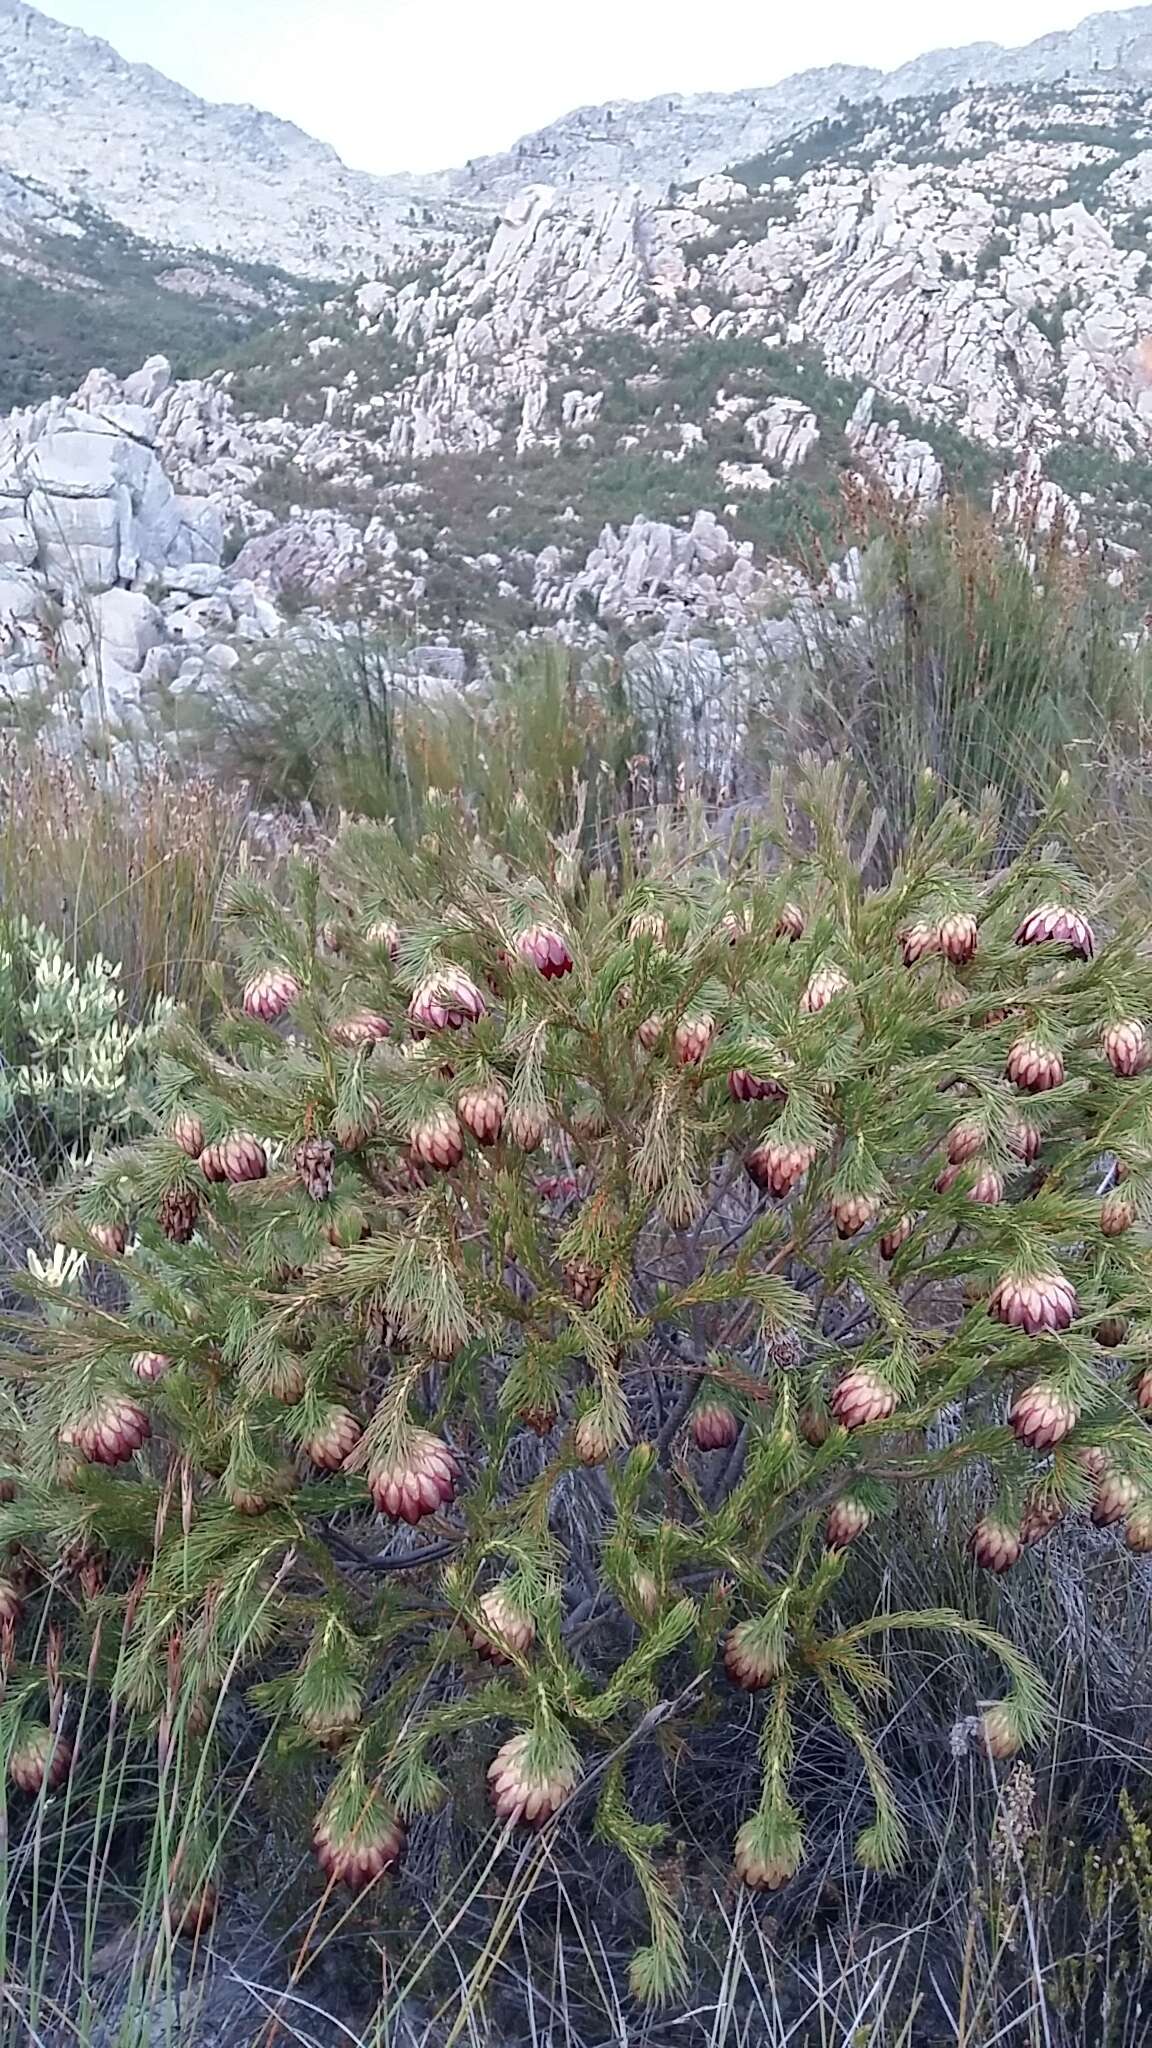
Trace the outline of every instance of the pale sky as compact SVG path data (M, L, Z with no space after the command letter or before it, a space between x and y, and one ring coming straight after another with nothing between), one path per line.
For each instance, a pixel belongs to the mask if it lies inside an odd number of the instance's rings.
M159 0L50 0L41 10L104 38L132 60L150 63L207 99L248 102L284 116L332 144L351 165L377 172L438 169L506 148L522 135L583 104L676 91L727 90L771 84L795 71L838 61L890 68L939 45L987 40L1013 45L1076 23L1094 9L1091 0L971 0L961 9L927 8L907 0L819 0L807 7L764 0L726 0L714 9L693 0L581 0L562 8L552 0L199 0L192 7Z

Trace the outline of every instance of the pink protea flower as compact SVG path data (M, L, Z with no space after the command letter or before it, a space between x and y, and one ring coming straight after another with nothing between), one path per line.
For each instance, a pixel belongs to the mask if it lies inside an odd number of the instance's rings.
M572 971L574 963L567 939L554 927L542 923L533 925L519 934L514 941L515 949L521 960L533 967L545 978L560 978Z
M1046 904L1028 914L1022 921L1015 934L1016 945L1038 944L1050 942L1063 945L1073 954L1090 961L1095 951L1095 940L1092 928L1084 918L1068 907L1057 904Z
M286 970L271 967L261 971L248 981L243 991L242 1006L247 1016L269 1023L275 1022L287 1012L299 996L300 988L297 978Z
M1040 1450L1050 1449L1071 1433L1079 1419L1079 1409L1047 1381L1038 1381L1019 1394L1010 1411L1009 1421L1019 1441L1031 1449Z
M1127 1019L1109 1026L1102 1035L1102 1046L1106 1057L1114 1072L1121 1077L1133 1077L1144 1071L1152 1057L1152 1049L1143 1023L1136 1019Z
M369 1467L368 1482L378 1512L395 1520L404 1520L413 1526L424 1517L451 1503L455 1497L459 1468L453 1453L441 1439L422 1429L407 1433L402 1449L389 1458L378 1459Z
M1067 1329L1080 1312L1075 1288L1067 1278L1055 1268L1050 1270L1009 1272L998 1281L988 1304L989 1315L1011 1327L1021 1329L1030 1335Z
M875 1373L866 1366L859 1366L846 1373L833 1391L830 1404L835 1419L849 1430L887 1419L898 1406L896 1393Z
M408 1013L413 1025L425 1031L441 1031L460 1028L466 1024L474 1022L486 1014L487 1006L484 996L470 976L460 969L448 969L430 977L418 986L411 999Z

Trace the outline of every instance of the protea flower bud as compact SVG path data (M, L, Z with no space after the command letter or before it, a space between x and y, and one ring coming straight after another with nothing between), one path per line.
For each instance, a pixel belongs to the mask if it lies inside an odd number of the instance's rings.
M564 1266L565 1277L573 1299L581 1308L590 1308L596 1300L604 1283L604 1270L594 1262L584 1259L573 1259Z
M36 1795L45 1783L50 1791L58 1788L68 1776L72 1761L72 1747L61 1733L44 1726L34 1726L25 1730L9 1756L9 1776L18 1789L30 1795Z
M844 1549L866 1531L872 1520L871 1511L856 1497L849 1493L833 1503L829 1509L825 1523L825 1542L830 1549Z
M831 1422L825 1409L807 1405L800 1412L798 1418L798 1427L803 1438L812 1448L819 1448L827 1441L831 1428Z
M1079 1419L1079 1408L1048 1381L1039 1381L1020 1392L1010 1410L1009 1421L1019 1441L1033 1450L1047 1450L1063 1440L1075 1427Z
M667 939L667 921L660 912L637 912L631 919L628 929L629 939L648 939L657 947L663 947Z
M1103 1034L1102 1045L1107 1059L1114 1072L1121 1077L1133 1077L1144 1071L1152 1058L1152 1050L1143 1023L1135 1019L1127 1019L1109 1026Z
M720 929L731 946L736 946L749 935L752 924L752 914L749 906L742 906L739 911L729 911L724 914L720 923Z
M665 1019L661 1014L653 1013L641 1021L636 1032L636 1040L644 1051L651 1052L657 1045L663 1032Z
M725 1669L732 1682L747 1691L763 1689L773 1683L784 1668L785 1658L776 1650L765 1646L763 1623L755 1617L733 1627L726 1637L723 1653Z
M285 970L274 968L267 968L254 976L244 987L242 999L243 1010L249 1017L269 1023L275 1022L287 1012L299 996L300 988L296 977Z
M457 1100L456 1109L460 1121L481 1147L490 1147L500 1138L504 1123L508 1096L503 1084L497 1077L488 1081L463 1090Z
M703 1451L732 1448L738 1439L739 1427L736 1415L728 1404L716 1398L707 1398L697 1402L691 1413L690 1426L695 1445Z
M1022 1119L1010 1129L1006 1141L1008 1150L1025 1164L1032 1164L1038 1156L1042 1146L1042 1134L1036 1126Z
M1092 1522L1099 1527L1109 1526L1122 1521L1134 1510L1140 1498L1140 1489L1134 1480L1124 1472L1111 1467L1098 1480L1091 1515Z
M1136 1220L1135 1205L1118 1189L1113 1189L1105 1197L1101 1204L1100 1217L1101 1233L1108 1237L1118 1236L1128 1231Z
M1130 1510L1124 1525L1126 1546L1135 1553L1144 1554L1152 1552L1152 1503L1143 1502Z
M1138 1374L1133 1385L1133 1393L1139 1407L1146 1412L1152 1412L1152 1367L1147 1367Z
M990 1514L981 1519L972 1531L969 1540L969 1548L976 1563L983 1568L998 1574L1006 1571L1018 1562L1022 1552L1022 1544L1018 1528Z
M0 1628L15 1629L21 1620L24 1610L24 1602L17 1587L11 1579L0 1576Z
M988 1315L1010 1327L1022 1329L1030 1335L1067 1329L1079 1313L1079 1304L1075 1289L1062 1273L1053 1269L1039 1272L1009 1272L998 1281L988 1302Z
M728 1076L728 1085L730 1094L734 1100L743 1102L767 1099L783 1099L787 1093L785 1088L777 1079L756 1077L748 1069L732 1069Z
M986 1751L995 1761L1007 1761L1018 1754L1021 1744L1014 1717L1002 1703L997 1703L985 1711L981 1718L981 1731Z
M946 1137L946 1150L948 1161L954 1165L964 1164L978 1156L986 1147L987 1135L980 1121L974 1118L965 1118L953 1125Z
M514 941L515 949L521 960L538 971L544 978L561 978L573 970L573 960L567 940L558 930L545 924L536 924L519 934Z
M465 1619L462 1625L469 1641L479 1656L495 1664L507 1664L513 1661L513 1654L525 1655L535 1638L535 1624L531 1616L513 1601L504 1587L496 1585L482 1595L479 1602L482 1625Z
M783 1145L767 1139L751 1149L745 1156L745 1168L757 1186L779 1199L789 1194L815 1161L817 1148L807 1145Z
M963 965L972 959L978 947L978 926L976 918L969 913L953 913L943 919L939 926L937 935L940 952L954 965Z
M1029 1498L1024 1507L1019 1530L1020 1541L1023 1548L1030 1548L1048 1536L1062 1521L1065 1511L1063 1505L1042 1493Z
M201 1210L201 1199L195 1190L172 1189L162 1198L158 1212L158 1223L163 1234L172 1242L181 1244L189 1242L194 1234Z
M353 1414L343 1406L335 1405L329 1410L321 1427L303 1446L306 1455L320 1470L335 1471L341 1469L361 1438L361 1426Z
M544 1116L532 1109L514 1106L507 1111L504 1127L504 1137L507 1142L526 1152L533 1152L539 1148L545 1136L546 1124Z
M884 1260L891 1260L909 1239L915 1229L916 1219L914 1215L906 1213L895 1220L882 1234L879 1241L879 1251Z
M391 1025L389 1019L377 1012L361 1008L333 1022L329 1029L329 1035L335 1043L345 1049L356 1050L383 1041L391 1035Z
M166 1901L166 1912L169 1929L174 1938L183 1938L196 1942L203 1938L215 1918L218 1908L218 1894L215 1884L208 1879L189 1890L177 1889L170 1893Z
M885 1419L892 1415L898 1405L896 1393L874 1372L866 1366L859 1366L846 1373L833 1391L830 1406L835 1420L850 1431Z
M1017 946L1050 942L1064 945L1071 954L1090 960L1095 952L1095 941L1092 929L1085 919L1068 907L1057 904L1046 904L1027 915L1014 934Z
M151 1424L145 1411L131 1398L120 1396L106 1397L81 1423L60 1429L60 1441L78 1452L87 1462L111 1465L128 1461L151 1436Z
M1097 1343L1106 1348L1115 1348L1125 1342L1129 1332L1129 1323L1125 1317L1117 1315L1110 1315L1101 1318L1095 1326L1094 1333Z
M98 1222L88 1226L90 1235L109 1257L118 1257L124 1254L127 1244L127 1232L125 1226L117 1222Z
M1035 1038L1025 1035L1014 1042L1008 1054L1005 1069L1006 1077L1023 1092L1035 1094L1046 1092L1061 1085L1065 1077L1064 1063L1059 1054L1039 1043Z
M754 1820L740 1829L735 1840L733 1860L736 1873L746 1887L752 1890L779 1891L795 1874L801 1861L799 1840L782 1844L780 1848L769 1854L762 1847L760 1825Z
M317 1202L326 1200L331 1194L334 1182L335 1147L326 1139L311 1137L303 1140L295 1148L293 1154L293 1167L300 1182L310 1199Z
M135 1376L143 1382L150 1383L158 1381L170 1371L172 1362L168 1356L154 1351L139 1351L133 1355L130 1361L130 1367Z
M189 1110L180 1110L174 1115L169 1132L170 1139L188 1156L197 1159L204 1148L205 1138L203 1123L199 1116Z
M923 958L936 953L940 950L940 941L938 928L923 921L917 921L903 932L900 939L903 961L906 966L914 966Z
M645 1617L650 1618L658 1612L661 1602L659 1585L654 1575L644 1567L640 1567L632 1574L631 1591L632 1599L639 1610Z
M313 1851L328 1881L341 1883L354 1893L359 1893L399 1860L406 1844L406 1830L403 1822L374 1793L355 1827L345 1829L338 1826L334 1814L322 1812L318 1817L313 1834Z
M200 1165L206 1179L216 1183L224 1181L235 1184L256 1180L265 1177L267 1172L267 1155L263 1144L249 1134L234 1133L219 1144L207 1146L200 1156Z
M873 1195L840 1193L832 1196L830 1202L830 1210L839 1238L848 1239L874 1223L880 1212L881 1204L879 1197Z
M675 1062L682 1066L699 1064L704 1058L715 1035L716 1026L714 1017L710 1013L702 1012L697 1014L683 1017L675 1027L672 1040L672 1052Z
M967 1191L970 1200L982 1205L993 1206L999 1204L1003 1197L1003 1182L999 1174L986 1164L973 1176ZM947 1194L966 1171L962 1165L950 1165L943 1169L934 1183L937 1192Z
M800 998L800 1009L807 1014L819 1013L835 997L849 988L849 980L839 967L830 963L825 963L818 967L809 980Z
M463 1135L456 1113L446 1105L437 1106L425 1117L411 1127L409 1140L412 1155L421 1164L440 1171L449 1171L459 1164L464 1154Z
M378 1458L369 1468L368 1483L378 1512L395 1520L402 1519L412 1525L454 1501L459 1475L458 1463L451 1450L441 1439L422 1429L407 1432L402 1448L388 1459Z
M806 927L806 920L802 910L795 902L788 901L781 908L775 928L775 936L784 938L792 943L803 937Z
M440 1031L460 1028L479 1019L486 1013L487 1005L484 996L473 980L463 970L451 969L430 977L417 987L410 1001L408 1013L413 1025L424 1031Z
M504 1821L536 1826L543 1826L570 1795L580 1776L579 1764L573 1756L564 1757L550 1772L542 1773L533 1761L533 1733L526 1730L513 1736L501 1747L488 1770L489 1795L498 1817Z
M520 1423L535 1434L541 1437L547 1436L555 1426L558 1418L558 1411L554 1406L538 1403L529 1403L518 1409L517 1414Z
M374 921L368 928L366 934L367 941L371 946L387 952L391 960L396 960L399 951L400 937L399 927L392 921L386 918Z
M589 1466L598 1465L606 1460L616 1446L616 1439L609 1435L595 1410L589 1410L577 1419L573 1432L573 1448L580 1463Z

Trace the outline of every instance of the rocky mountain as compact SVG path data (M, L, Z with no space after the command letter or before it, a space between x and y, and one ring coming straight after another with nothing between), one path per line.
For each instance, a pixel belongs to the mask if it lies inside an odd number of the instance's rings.
M42 181L71 202L83 201L144 238L166 246L213 251L244 262L270 263L311 278L375 274L383 255L427 237L456 216L416 192L417 181L389 180L350 170L331 149L293 125L251 107L211 105L147 66L126 62L109 45L16 0L0 0L0 163L21 177Z

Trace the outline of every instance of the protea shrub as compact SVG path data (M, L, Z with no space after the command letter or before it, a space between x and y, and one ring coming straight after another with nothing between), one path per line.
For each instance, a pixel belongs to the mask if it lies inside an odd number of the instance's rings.
M1132 1550L1152 1548L1149 1265L1152 970L1142 940L1047 850L998 865L995 820L947 806L907 844L890 885L861 888L856 802L840 769L808 769L791 806L797 841L666 819L594 872L526 825L523 858L486 848L446 801L415 848L355 825L280 898L245 877L227 926L241 988L271 961L298 990L286 1030L228 1011L216 1030L179 1017L167 1029L154 1135L95 1161L64 1230L88 1264L67 1289L40 1287L44 1316L21 1335L21 1496L0 1506L0 1544L19 1545L27 1568L10 1630L18 1660L37 1656L47 1605L66 1665L123 1694L136 1725L166 1712L162 1651L178 1627L185 1683L202 1694L221 1668L281 1706L333 1776L315 1842L325 1873L357 1887L384 1870L432 1808L456 1801L460 1824L583 1828L645 1867L653 1808L634 1816L619 1758L657 1741L675 1754L677 1716L699 1727L707 1684L763 1770L763 1801L738 1829L737 1870L755 1888L782 1886L803 1863L803 1827L790 1793L798 1700L867 1744L861 1781L878 1803L859 1850L873 1867L894 1862L903 1838L869 1728L884 1725L868 1643L837 1654L847 1584L876 1565L893 1513L966 1471L978 1499L967 1580L975 1603L1070 1537L1120 1550L1089 1530L1090 1486ZM1005 1664L1007 1693L988 1737L996 1755L1043 1733L1045 1692L1027 1663L982 1622L982 1650ZM53 1569L69 1537L108 1552L113 1566L92 1600ZM964 1623L941 1605L919 1618L884 1609L871 1634L914 1625L922 1649ZM1107 1443L1106 1478L1092 1482L1079 1453ZM339 951L316 944L319 924L340 929ZM1098 1340L1123 1315L1124 1344Z

